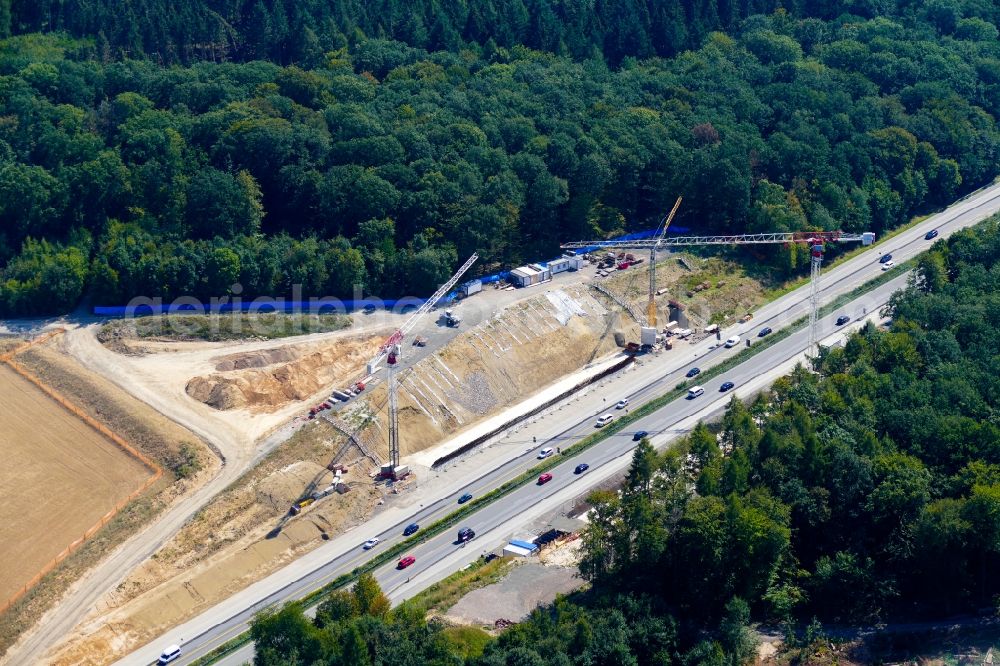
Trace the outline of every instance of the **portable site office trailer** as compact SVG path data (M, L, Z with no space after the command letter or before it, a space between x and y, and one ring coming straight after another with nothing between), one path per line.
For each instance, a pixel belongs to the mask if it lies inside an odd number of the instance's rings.
M570 262L568 258L565 257L548 262L548 266L549 272L553 275L566 271L570 269Z
M510 279L517 287L526 287L536 283L538 280L537 272L526 266L514 269L510 274Z
M458 290L462 297L468 297L483 290L483 285L482 280L476 279L467 282L461 285Z
M551 279L551 271L536 264L531 264L514 269L510 274L510 280L516 285L520 287L526 287L537 284Z

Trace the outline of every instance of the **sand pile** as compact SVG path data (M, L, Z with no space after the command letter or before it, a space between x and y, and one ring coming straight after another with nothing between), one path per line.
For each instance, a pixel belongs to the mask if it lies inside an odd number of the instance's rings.
M186 387L187 394L199 401L221 410L250 408L256 411L273 411L282 407L290 401L301 401L309 398L325 387L339 381L348 381L361 372L382 341L380 335L341 339L325 343L283 347L220 357L215 366L220 372L190 379Z

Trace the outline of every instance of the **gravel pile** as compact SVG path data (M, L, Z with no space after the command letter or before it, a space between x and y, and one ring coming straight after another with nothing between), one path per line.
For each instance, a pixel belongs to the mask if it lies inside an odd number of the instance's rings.
M486 376L480 372L474 372L465 377L461 391L453 390L447 393L449 399L461 405L467 410L476 414L483 415L488 413L497 407L497 401L488 383Z

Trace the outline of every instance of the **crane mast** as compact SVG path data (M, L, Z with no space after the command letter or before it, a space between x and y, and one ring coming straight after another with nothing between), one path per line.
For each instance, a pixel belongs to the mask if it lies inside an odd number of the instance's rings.
M657 319L655 302L656 280L656 252L682 201L682 197L679 196L671 210L665 218L662 224L662 228L657 235L657 243L650 247L649 272L649 287L646 318L648 327L656 328L657 324Z
M808 352L813 353L817 340L819 289L823 256L826 242L859 242L866 246L873 244L876 236L873 232L847 233L839 231L826 231L784 232L703 236L663 236L662 232L654 238L638 240L580 241L562 244L560 248L589 251L599 249L629 249L636 250L649 249L651 253L651 270L653 263L652 258L658 247L683 247L717 245L778 244L800 243L808 244L810 251L809 340ZM650 306L648 310L655 317L655 306L652 302L655 279L651 271L650 288ZM679 197L674 211L680 203Z
M389 438L389 463L383 467L382 475L395 479L397 469L400 465L400 452L398 426L397 373L401 352L401 343L407 333L413 329L422 317L434 307L440 299L452 290L459 280L480 257L474 252L469 259L429 298L383 343L374 357L368 363L367 368L369 376L377 372L379 364L384 360L387 366L387 375Z

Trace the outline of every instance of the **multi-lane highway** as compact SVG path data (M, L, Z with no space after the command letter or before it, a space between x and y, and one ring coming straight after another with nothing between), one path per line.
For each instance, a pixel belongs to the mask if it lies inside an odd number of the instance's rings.
M509 536L511 526L548 505L555 509L568 492L581 495L613 466L622 467L634 445L632 434L639 429L651 432L654 443L662 446L695 418L717 409L725 395L718 392L722 381L733 381L737 395L804 351L808 334L803 328L785 340L765 350L721 376L704 382L706 393L697 399L678 399L576 457L564 459L553 471L553 480L544 485L527 485L477 511L463 524L476 530L478 538L465 548L455 541L457 528L413 547L414 565L401 571L388 564L375 572L379 582L396 598L407 596L428 582L420 576L431 568L446 569L450 560L465 561ZM465 492L480 495L538 463L532 450L488 471L435 502L398 517L398 522L377 534L359 533L355 545L319 562L297 562L299 577L287 584L254 596L251 589L239 603L222 604L118 662L124 664L146 664L156 657L159 646L184 639L184 664L240 633L257 610L302 596L370 558L359 543L370 536L379 536L384 549L403 539L402 528L411 521L426 525L456 509L457 498ZM931 245L923 236L931 229L938 229L942 238L960 228L970 226L1000 210L1000 186L993 186L965 199L941 213L829 271L823 278L822 301L827 302L880 274L879 255L890 252L897 264L914 256ZM673 387L693 364L706 369L739 349L708 349L712 341L705 341L663 356L620 378L612 400L628 397L633 408ZM756 332L766 325L776 330L804 316L808 289L802 288L761 308L752 322L725 331L726 336L738 334L756 341ZM547 422L548 436L535 447L542 448L549 439L563 444L593 432L595 415L604 409L595 395L587 407L560 412ZM835 318L843 313L856 320L876 311L893 292L906 284L904 275L821 319L821 337L835 331ZM246 649L226 661L237 664L253 655ZM591 469L579 476L572 472L578 463L587 462Z

